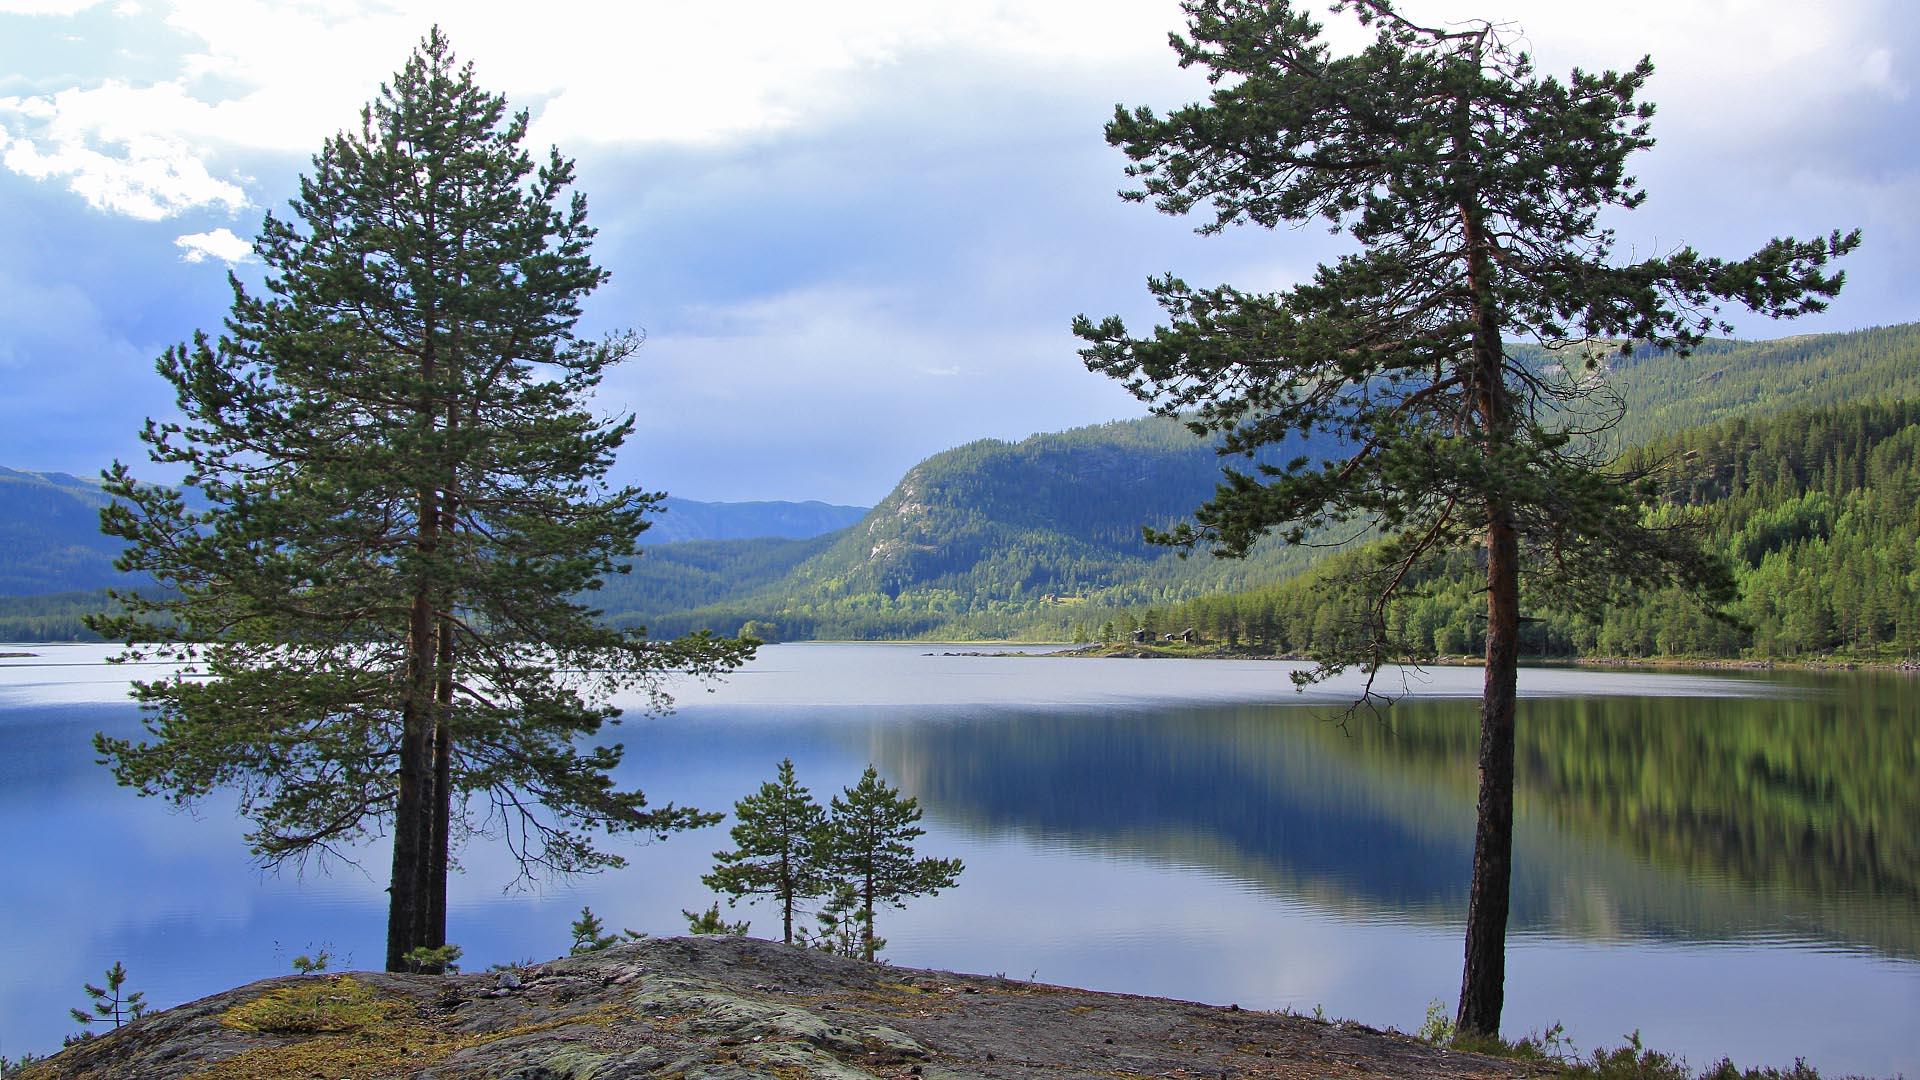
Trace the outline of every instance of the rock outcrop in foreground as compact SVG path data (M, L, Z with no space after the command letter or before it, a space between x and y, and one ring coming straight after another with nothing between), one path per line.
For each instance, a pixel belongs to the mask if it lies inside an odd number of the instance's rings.
M637 1080L641 1078L947 1078L1322 1077L1507 1078L1524 1074L1517 1063L1436 1049L1409 1037L1287 1015L1070 989L1012 980L872 965L754 939L703 937L651 940L514 971L443 977L360 973L270 979L156 1014L64 1052L28 1072L33 1079L85 1077L327 1080L420 1077L514 1080Z

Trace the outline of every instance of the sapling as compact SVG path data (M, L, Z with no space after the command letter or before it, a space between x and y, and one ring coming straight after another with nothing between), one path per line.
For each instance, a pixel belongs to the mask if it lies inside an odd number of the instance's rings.
M721 935L742 936L746 934L750 925L749 921L728 922L721 917L717 900L708 909L698 912L682 909L682 914L687 920L689 933L699 935Z
M87 1028L94 1024L111 1022L115 1030L129 1020L141 1018L146 1008L143 991L125 991L127 972L119 960L105 972L105 988L84 982L83 989L90 999L90 1012L79 1008L69 1009L71 1017L83 1026L81 1034L68 1040L69 1044L92 1036Z
M462 948L454 943L436 947L420 946L405 953L403 958L408 971L423 974L456 974L460 970L456 962L463 954Z
M646 933L626 928L618 933L607 932L601 919L591 911L590 907L583 905L580 917L569 925L572 939L569 955L577 955L604 950L622 941L638 941L647 937Z
M779 764L775 781L764 783L757 792L740 799L734 806L736 822L729 834L737 848L715 853L715 869L700 880L711 889L728 896L729 907L742 897L764 895L774 898L782 911L783 940L790 945L794 940L794 914L799 901L827 892L828 884L823 875L825 811L798 782L790 757Z

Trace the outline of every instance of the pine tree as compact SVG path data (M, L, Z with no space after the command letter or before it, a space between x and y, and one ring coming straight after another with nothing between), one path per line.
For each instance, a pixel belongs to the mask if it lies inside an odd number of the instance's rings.
M617 935L606 933L603 921L591 911L590 907L583 906L580 917L570 924L571 941L569 956L602 950L611 946L619 940Z
M866 932L860 917L860 902L851 883L841 881L834 883L826 901L816 914L817 930L811 935L801 930L801 943L807 947L850 958L859 958L865 955L877 955L887 944L886 940Z
M127 973L122 963L117 961L105 974L105 987L84 983L83 988L89 999L90 1011L77 1008L69 1009L70 1016L83 1027L82 1039L88 1035L84 1028L94 1024L110 1022L116 1030L127 1021L142 1018L146 1009L143 991L124 991Z
M698 912L685 909L681 912L687 923L689 933L699 935L716 935L743 936L748 932L750 925L748 921L729 922L722 917L719 910L719 903L716 899L708 908Z
M1650 525L1641 515L1652 485L1611 467L1603 432L1619 420L1604 361L1610 350L1645 342L1684 353L1726 325L1717 306L1727 300L1777 318L1821 310L1843 281L1824 267L1858 243L1858 233L1807 241L1779 239L1737 262L1704 257L1689 248L1621 264L1600 211L1634 209L1645 197L1624 167L1632 152L1649 147L1650 106L1635 101L1653 68L1542 78L1510 32L1488 22L1440 30L1408 22L1388 0L1334 0L1332 12L1352 14L1375 38L1363 51L1337 55L1305 7L1286 0L1185 0L1190 36L1171 37L1181 67L1200 66L1213 86L1209 99L1166 114L1118 108L1105 134L1128 155L1139 188L1121 194L1175 215L1205 209L1204 235L1243 223L1273 228L1318 220L1351 237L1356 249L1287 292L1256 295L1226 286L1196 289L1169 274L1148 284L1171 324L1134 339L1119 318L1075 320L1088 365L1237 454L1331 440L1343 450L1228 471L1214 498L1161 540L1237 556L1270 531L1296 544L1326 525L1371 526L1388 538L1376 560L1343 581L1357 618L1313 635L1321 676L1355 663L1374 673L1387 660L1431 651L1394 635L1391 601L1430 559L1474 543L1483 546L1487 612L1478 817L1458 1030L1496 1034L1502 1005L1511 845L1515 685L1523 570L1532 596L1591 611L1638 586L1678 584L1715 603L1731 594L1726 567L1702 555L1686 528ZM1513 339L1547 346L1545 362L1507 348Z
M177 390L182 422L149 422L144 435L154 462L182 470L205 504L191 510L179 492L139 485L122 463L109 470L103 529L130 542L120 568L152 575L164 593L118 596L123 612L91 620L102 636L130 643L126 656L185 659L182 675L134 684L153 741L95 740L121 784L183 804L223 787L237 791L253 853L269 866L337 854L375 835L393 837L387 968L446 944L446 873L455 840L479 831L504 838L522 875L594 871L624 863L594 844L593 832L662 834L717 819L687 808L649 808L642 793L613 785L622 749L591 741L618 712L611 695L637 689L661 707L666 673L718 674L740 663L752 646L698 635L669 643L604 628L576 598L624 567L659 495L608 486L604 477L633 420L601 421L587 407L604 371L636 348L634 334L585 341L573 334L583 299L607 277L588 256L593 233L569 163L555 149L539 164L522 146L528 118L479 88L436 28L350 130L325 142L286 219L268 215L255 242L267 293L255 296L236 279L225 335L168 349L157 366Z
M645 939L647 934L627 928L618 933L608 932L603 921L584 904L579 917L570 924L571 941L569 955L580 955L604 950L623 941L639 941Z
M798 784L790 757L778 764L776 781L763 783L758 792L736 802L734 810L736 823L730 832L736 850L715 852L716 868L700 880L709 888L729 897L729 906L743 896L768 895L780 903L783 919L783 941L791 945L794 939L793 920L797 901L822 894L825 888L820 847L824 840L825 811L812 797L808 789Z
M827 862L829 876L837 885L849 887L858 905L853 915L858 919L862 957L872 962L881 943L875 936L874 909L878 903L904 907L908 898L933 895L954 885L964 866L960 859L914 856L913 842L926 831L916 825L922 815L916 799L904 796L880 779L875 768L870 764L857 784L831 800L827 830L829 838Z

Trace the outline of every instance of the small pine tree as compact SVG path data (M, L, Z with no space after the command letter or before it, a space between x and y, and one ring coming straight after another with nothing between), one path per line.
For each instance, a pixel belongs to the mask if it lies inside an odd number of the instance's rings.
M291 964L295 971L301 974L316 974L325 972L328 968L332 959L329 949L323 948L311 955L303 954L293 958Z
M623 941L640 941L648 935L644 932L626 929L618 933L608 932L602 920L591 911L590 907L584 905L579 918L569 925L572 939L569 955L580 955L603 950Z
M611 946L618 940L617 935L606 933L604 925L588 906L583 906L579 919L570 924L572 939L569 955L579 955L602 950Z
M708 909L698 912L682 909L682 914L687 920L689 933L699 935L721 935L742 936L746 934L750 925L749 921L728 922L721 917L717 900Z
M820 928L811 935L801 931L801 944L807 947L850 958L862 957L866 944L861 934L862 924L858 916L859 900L850 882L841 881L835 884L826 903L815 916ZM887 944L885 939L876 936L871 939L872 951L877 955Z
M8 1080L21 1074L29 1067L45 1060L42 1056L30 1052L22 1054L17 1060L0 1053L0 1080Z
M914 856L913 841L925 833L917 824L922 815L916 799L903 796L879 778L876 769L869 764L858 784L832 799L827 831L830 840L826 862L832 880L850 887L858 903L854 916L859 920L862 958L872 962L881 943L874 933L874 906L881 902L904 908L907 898L933 895L953 885L964 868L962 860Z
M704 885L729 897L729 907L742 896L769 895L780 903L783 919L783 939L788 945L794 942L793 920L797 901L826 892L819 849L826 812L797 781L790 757L779 764L775 781L762 784L759 791L735 803L736 822L730 834L737 850L715 852L715 870L701 878Z
M463 948L452 943L436 947L420 946L408 951L402 958L407 971L419 974L456 974L460 971L457 962L463 954Z
M91 1012L78 1008L69 1009L71 1017L83 1026L82 1039L90 1035L83 1029L93 1024L111 1022L116 1029L128 1020L141 1018L145 1011L144 994L138 991L124 992L127 973L122 963L117 961L105 974L105 988L84 982L83 989L90 999L89 1005Z

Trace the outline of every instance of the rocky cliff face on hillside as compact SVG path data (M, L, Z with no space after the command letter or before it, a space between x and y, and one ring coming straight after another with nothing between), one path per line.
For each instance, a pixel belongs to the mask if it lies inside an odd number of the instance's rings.
M34 1080L88 1077L204 1080L421 1077L509 1080L638 1080L642 1078L1005 1078L1259 1077L1272 1078L1510 1078L1525 1074L1517 1063L1434 1049L1410 1037L1287 1015L1068 989L1012 980L872 965L750 938L656 939L528 968L451 977L368 974L297 976L264 981L155 1014L68 1050L24 1073Z

